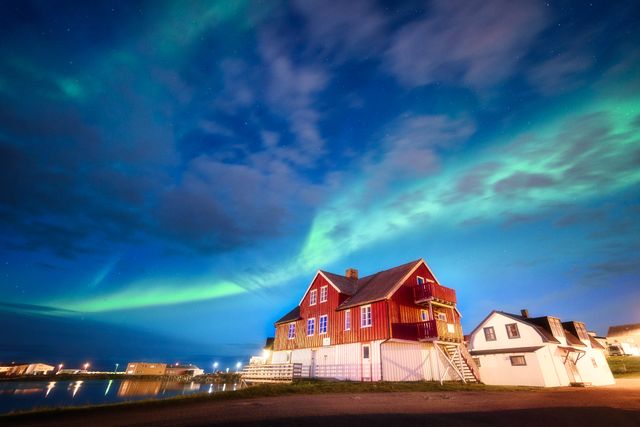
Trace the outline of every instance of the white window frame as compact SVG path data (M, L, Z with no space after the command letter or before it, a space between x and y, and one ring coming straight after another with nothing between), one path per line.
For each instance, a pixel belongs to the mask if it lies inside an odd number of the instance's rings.
M361 328L371 327L372 325L372 316L371 305L364 305L366 306L361 306Z
M296 327L295 323L290 323L288 327L288 340L295 339L296 333Z
M316 291L315 289L310 291L309 300L310 301L309 304L311 306L316 305L317 301L317 289Z
M351 311L352 310L348 309L345 312L345 318L344 329L345 331L350 330L351 330Z
M327 301L328 297L328 286L324 285L326 286L322 286L320 290L320 303L323 303Z
M496 341L497 339L495 331L495 328L492 326L487 326L489 327L484 327L483 330L485 338L485 341L489 342L492 341ZM487 331L491 331L492 339L488 336Z
M520 338L520 334L518 324L516 323L512 323L508 324L505 324L505 327L507 335L509 339L516 339ZM515 327L515 334L512 334L512 332L510 329L511 325Z
M311 318L307 319L307 336L311 336L315 335L315 318ZM310 325L311 327L311 332L310 329Z
M511 366L527 366L526 357L523 355L513 355L508 357L510 357L510 360ZM518 361L522 360L523 363L514 363L514 360L518 360Z
M327 334L328 330L328 315L321 315L319 318L319 322L318 335L323 335ZM323 324L323 319L324 321L324 332L322 328Z
M418 286L423 286L426 282L425 278L421 276L417 276L416 278L416 282Z
M436 319L442 321L447 322L447 318L446 313L442 312L436 312L435 315Z
M420 317L422 322L425 322L429 320L428 311L424 309L421 309L420 313Z

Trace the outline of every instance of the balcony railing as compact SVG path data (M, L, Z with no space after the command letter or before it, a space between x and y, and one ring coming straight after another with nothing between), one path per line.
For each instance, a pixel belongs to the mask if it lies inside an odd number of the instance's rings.
M430 320L430 321L414 323L392 323L392 337L400 339L421 341L434 340L444 340L460 342L463 338L462 330L460 324L450 323L440 320Z
M425 302L433 299L452 304L457 303L456 292L454 289L442 286L435 283L427 282L422 285L415 286L413 289L414 295L414 301L417 303Z

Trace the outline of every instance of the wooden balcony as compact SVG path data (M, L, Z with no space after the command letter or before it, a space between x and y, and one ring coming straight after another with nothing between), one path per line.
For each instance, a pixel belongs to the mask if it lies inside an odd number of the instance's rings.
M442 286L435 283L427 282L425 284L416 286L413 289L415 303L418 304L424 303L433 300L447 304L453 304L457 303L456 292L454 289Z
M432 341L436 340L458 342L462 342L463 338L462 328L460 324L449 323L441 320L430 320L430 321L414 323L392 323L392 337L400 339L419 341Z

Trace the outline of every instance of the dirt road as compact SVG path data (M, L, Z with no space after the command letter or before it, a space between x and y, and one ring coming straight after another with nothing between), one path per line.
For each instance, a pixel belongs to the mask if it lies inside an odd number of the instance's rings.
M224 401L180 401L159 407L146 407L142 406L102 408L80 411L0 420L10 425L67 426L120 426L124 425L183 426L223 425L244 426L312 426L337 427L414 425L427 426L485 426L489 425L510 426L640 426L640 379L630 380L619 380L617 386L598 388L568 388L536 391L500 392L475 391L471 392L375 393L309 395L299 395Z

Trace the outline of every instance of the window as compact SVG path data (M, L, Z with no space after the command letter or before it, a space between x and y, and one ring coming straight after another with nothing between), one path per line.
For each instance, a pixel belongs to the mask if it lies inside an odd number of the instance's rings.
M511 365L514 366L526 366L526 360L524 355L520 355L518 356L510 356Z
M310 300L309 305L311 306L316 305L317 299L317 290L311 290L310 293Z
M423 277L418 276L417 279L417 284L420 286L424 285L425 281Z
M349 309L345 311L345 322L344 329L346 330L350 330L351 328L351 313L350 309Z
M328 290L328 286L322 286L320 290L320 302L322 303L327 301Z
M428 321L428 311L423 309L422 309L420 313L420 317L422 322Z
M295 337L295 323L290 323L288 329L288 339L294 339Z
M511 323L513 324L509 324L505 325L508 337L508 338L512 339L520 337L518 327L516 323Z
M363 359L369 359L370 357L370 347L369 345L365 345L362 347L363 353Z
M319 334L326 334L327 332L327 328L328 316L326 315L321 315L319 319Z
M372 324L371 306L369 305L361 307L361 327L370 327Z
M480 358L479 357L476 357L472 358L473 361L478 368L482 367L481 366Z
M310 336L314 335L315 333L315 318L309 318L307 321L307 335Z
M485 327L484 330L485 340L488 341L495 341L496 339L495 331L493 327Z
M592 356L591 358L592 364L594 368L598 368L598 366L596 361Z
M447 322L447 319L446 314L442 312L436 312L435 315L436 319Z

